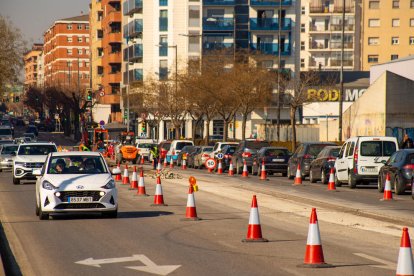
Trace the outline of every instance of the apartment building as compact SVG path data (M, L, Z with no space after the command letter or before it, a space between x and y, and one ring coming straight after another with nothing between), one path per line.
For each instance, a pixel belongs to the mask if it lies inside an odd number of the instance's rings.
M89 15L81 15L74 17L68 18L55 21L51 27L44 33L44 77L46 86L59 86L65 88L72 88L76 87L85 88L90 86L90 63L89 40Z
M39 55L37 59L37 86L40 87L44 87L44 57L43 50Z
M35 43L32 47L24 56L25 81L24 82L25 89L28 89L30 87L39 85L38 84L38 63L42 54L43 46L43 44Z
M361 6L358 0L345 0L345 6L343 6L343 0L302 0L301 4L300 43L300 65L301 71L314 70L322 70L327 71L334 70L338 70L341 66L342 29L343 23L343 12L345 12L344 30L344 70L361 70L361 64L359 59L361 48Z
M414 0L362 0L363 9L361 62L363 70L369 70L371 66L380 63L385 63L399 58L403 58L414 54Z

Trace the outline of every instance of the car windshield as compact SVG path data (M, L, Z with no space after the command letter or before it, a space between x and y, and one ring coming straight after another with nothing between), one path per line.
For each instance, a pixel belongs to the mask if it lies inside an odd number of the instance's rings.
M327 146L328 146L330 145L320 144L316 144L314 145L310 145L308 153L309 155L316 156Z
M225 149L225 153L228 154L232 154L236 151L236 147L234 146L235 147L231 146L233 147L228 147Z
M337 157L338 157L339 153L339 149L340 151L339 147L338 149L332 149L330 152L330 156Z
M5 145L2 147L1 154L12 154L12 153L17 151L18 145Z
M11 136L12 134L12 133L11 129L7 128L3 128L5 129L0 129L0 135L6 135Z
M50 158L48 166L48 174L99 174L108 173L108 172L103 159L101 156L87 156L77 155L75 156L58 156Z
M361 156L391 156L396 150L396 145L394 142L390 141L363 141L365 142L361 142Z
M19 147L18 154L19 155L46 155L50 153L51 152L55 152L57 151L55 146L53 145L22 145Z
M212 152L213 151L213 147L206 147L202 149L202 152Z
M190 142L177 142L176 146L176 150L180 150L184 147L186 146L190 146L194 145Z
M136 146L139 148L144 148L149 149L153 147L154 145L155 144L147 143L141 143Z
M267 149L265 152L265 156L278 157L276 156L284 157L288 155L288 150L284 149Z
M14 142L15 141L9 140L0 140L0 144L13 144Z

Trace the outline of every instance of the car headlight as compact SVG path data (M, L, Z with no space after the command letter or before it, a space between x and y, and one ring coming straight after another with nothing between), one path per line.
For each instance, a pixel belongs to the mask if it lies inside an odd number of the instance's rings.
M22 165L22 166L26 163L24 162L15 162L15 165Z
M111 189L115 188L115 181L113 180L109 180L107 184L101 187L101 188L106 189Z
M44 181L42 184L42 186L43 188L49 190L53 190L57 188L49 182L48 181Z

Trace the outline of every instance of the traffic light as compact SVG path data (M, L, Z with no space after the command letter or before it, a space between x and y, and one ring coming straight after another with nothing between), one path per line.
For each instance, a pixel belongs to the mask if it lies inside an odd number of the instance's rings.
M92 93L93 92L89 91L87 93L86 101L92 101Z
M15 98L15 102L19 102L20 100L19 96L16 96Z
M141 129L144 133L146 130L146 124L147 123L143 122L141 124Z

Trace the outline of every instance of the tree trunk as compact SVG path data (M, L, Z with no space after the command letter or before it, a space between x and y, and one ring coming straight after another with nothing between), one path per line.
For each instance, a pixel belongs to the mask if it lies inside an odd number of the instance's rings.
M243 114L242 123L242 140L244 140L247 138L245 137L246 131L246 126L247 118L247 114Z
M296 149L296 119L295 121L296 109L298 108L291 106L290 111L290 115L292 131L292 151L294 152Z
M209 144L210 128L209 129L210 123L210 119L207 119L206 121L207 123L206 130L205 145L208 145Z
M74 112L74 137L75 141L76 141L80 140L80 136L79 125L80 112L77 110L75 111Z
M223 130L224 130L223 135L223 142L227 142L228 134L228 122L225 120L223 120L224 127Z
M180 126L176 125L178 126L175 126L175 139L179 140L181 138L180 135L181 137L180 132Z

